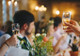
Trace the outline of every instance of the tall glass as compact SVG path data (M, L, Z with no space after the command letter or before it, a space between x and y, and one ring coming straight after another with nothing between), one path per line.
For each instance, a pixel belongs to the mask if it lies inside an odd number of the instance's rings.
M64 31L65 30L69 27L64 24L65 22L70 23L71 15L71 13L69 12L63 12L62 20L63 26Z
M16 34L20 33L20 27L18 23L14 23L13 25L12 23L12 29L13 35ZM20 43L19 45L20 42L18 40L18 44L15 46L18 48L20 48Z
M20 31L20 27L18 23L14 23L13 25L12 23L12 30L13 34L18 34Z

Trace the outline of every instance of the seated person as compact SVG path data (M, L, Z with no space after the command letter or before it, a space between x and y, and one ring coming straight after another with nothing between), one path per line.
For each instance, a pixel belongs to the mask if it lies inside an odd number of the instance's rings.
M40 33L42 34L43 33L43 29L46 29L47 24L47 20L44 15L43 17L42 15L42 18L39 24Z
M60 17L55 17L54 20L54 32L53 36L54 34L53 44L55 52L55 53L61 50L65 50L67 47L68 49L69 37L66 36L68 35L64 33L62 26L62 21Z
M1 36L0 41L0 46L8 39L12 36L12 21L7 21L5 24L5 30L6 28L5 34Z
M53 37L54 30L54 26L52 22L51 24L50 21L47 26L47 30L46 28L47 34L46 36L49 40L49 37Z
M22 48L25 49L30 50L32 45L31 44L30 40L31 40L31 38L29 39L27 36L28 35L30 35L32 30L33 30L34 26L34 18L33 14L30 13L30 12L23 10L19 10L21 11L18 11L15 13L13 17L14 23L18 23L20 26L20 30L19 37L23 39L26 39L24 40L28 43L27 44L23 44L27 47L25 48L21 45L20 44L20 39L18 42L18 48ZM9 34L5 35L7 34L3 35L0 39L0 40L4 40L4 42L0 43L1 46L6 40L6 37L7 39L10 38L11 35ZM8 36L9 37L7 37L7 36ZM16 51L16 50L15 49L15 51Z

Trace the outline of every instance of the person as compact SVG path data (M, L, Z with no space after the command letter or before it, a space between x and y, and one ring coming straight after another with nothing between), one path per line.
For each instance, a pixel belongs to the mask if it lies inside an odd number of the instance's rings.
M66 27L67 26L69 26L66 31L67 32L74 32L79 35L80 33L80 28L79 24L75 21L74 20L70 20L70 23L67 23L65 22Z
M14 16L13 19L14 19L14 23L18 23L20 26L20 37L24 39L26 39L24 40L28 43L27 44L25 43L23 44L27 47L24 48L24 46L21 46L21 48L29 50L32 49L32 42L33 42L31 37L27 37L30 35L31 35L32 32L35 27L34 26L34 18L33 14L27 11L23 10L19 11L17 11ZM33 55L31 53L28 55Z
M18 42L18 48L30 50L32 45L30 44L33 43L29 40L33 39L26 36L30 35L34 27L34 18L33 14L32 14L29 12L25 10L19 10L21 11L17 11L14 15L13 17L14 23L18 23L20 26L20 30L19 37L23 39L27 42L27 46L24 42L24 45L27 47L25 48L21 45L20 44L20 39ZM2 36L2 40L3 39L8 38L6 39L10 38L10 34L7 34L6 36ZM1 45L6 41L5 39L3 43L1 43ZM6 37L7 35L9 37ZM3 38L3 37L4 37L5 38Z
M10 34L12 36L13 35L12 32L12 26L13 22L12 21L8 21L5 23L5 27L6 31L5 33Z
M61 50L66 50L64 49L68 48L69 38L69 36L68 38L66 33L64 33L62 23L62 21L60 17L55 17L54 20L54 32L53 36L54 34L53 44L55 52L56 53Z
M35 34L39 33L40 31L40 26L39 28L40 21L36 21L38 22L35 22Z
M47 34L46 36L49 40L49 37L53 37L54 30L54 26L52 22L51 24L50 21L47 26L47 30L46 28Z
M42 16L42 20L41 20L39 25L40 31L40 33L43 33L43 29L46 29L47 24L47 20L46 20L45 16Z
M4 28L5 28L4 25L3 25L0 30L0 38L4 33L5 35L5 31Z
M5 35L4 33L0 38L0 46L8 39L12 36L12 21L7 21L5 24L4 29L6 29L5 31Z
M20 26L20 33L23 37L26 36L30 35L32 31L34 28L34 18L33 14L30 13L30 12L23 10L19 11L17 11L14 16L13 19L14 19L14 23L18 23ZM27 36L26 38L28 38Z
M11 27L13 26L11 26L13 22L11 21L6 21L4 25L2 27L0 31L0 36L1 36L7 33L11 35L12 35L12 32L9 32L13 29Z
M16 35L13 35L12 37L5 41L4 45L3 43L2 46L0 48L0 56L4 56L7 51L9 47L14 46L16 46L18 41Z

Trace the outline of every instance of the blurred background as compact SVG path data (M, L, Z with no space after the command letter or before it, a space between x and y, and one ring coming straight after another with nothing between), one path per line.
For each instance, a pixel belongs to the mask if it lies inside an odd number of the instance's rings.
M6 21L11 20L9 21L13 21L13 19L12 19L15 12L19 10L26 10L32 13L33 13L33 14L35 17L35 22L40 21L42 16L45 16L47 21L50 17L54 17L58 16L62 17L63 11L67 11L71 12L71 19L73 19L79 22L80 25L80 0L0 0L0 28L2 24L3 25Z

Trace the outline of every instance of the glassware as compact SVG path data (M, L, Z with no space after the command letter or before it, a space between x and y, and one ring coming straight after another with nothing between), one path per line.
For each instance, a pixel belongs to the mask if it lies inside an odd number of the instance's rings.
M20 27L18 23L14 23L13 25L12 23L12 30L13 34L18 34L20 31Z
M13 25L12 23L12 31L13 35L16 34L20 33L20 25L18 23L14 23ZM15 46L18 48L22 48L20 46L20 41L17 42L19 43Z
M63 12L62 20L63 26L63 28L64 30L68 28L69 27L64 24L65 22L70 23L71 15L71 13L69 12Z

